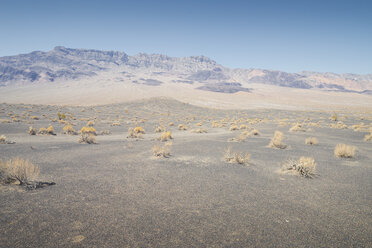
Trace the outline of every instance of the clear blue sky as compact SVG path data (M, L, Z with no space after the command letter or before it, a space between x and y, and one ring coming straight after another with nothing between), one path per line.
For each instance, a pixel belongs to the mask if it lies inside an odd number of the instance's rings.
M151 1L139 0L126 1L94 0L80 1L0 0L0 56L13 55L38 50L47 51L58 45L74 48L86 48L123 51L131 55L141 52L166 54L172 56L206 55L221 64L233 68L256 68L273 69L294 72L305 70L343 73L348 72L365 74L372 73L372 1L349 0L327 1L308 0L284 1L249 1L189 0L185 1L169 0L155 0Z

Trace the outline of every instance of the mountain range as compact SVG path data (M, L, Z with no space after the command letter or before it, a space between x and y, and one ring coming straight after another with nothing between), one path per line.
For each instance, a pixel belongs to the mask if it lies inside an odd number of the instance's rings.
M0 86L11 86L44 83L56 83L63 81L87 79L97 77L103 73L108 74L112 73L114 80L153 86L158 86L164 82L158 78L171 78L170 82L193 85L199 90L227 93L234 93L240 91L250 92L250 84L261 84L304 89L315 89L323 91L351 92L363 94L372 94L372 74L363 75L351 74L322 73L305 71L297 73L289 73L280 71L260 69L233 69L225 67L205 56L196 56L176 58L158 54L149 54L141 53L134 56L130 56L123 52L117 51L105 51L86 49L75 49L58 46L48 52L36 51L26 54L11 56L0 57ZM147 74L146 78L140 77L143 73Z

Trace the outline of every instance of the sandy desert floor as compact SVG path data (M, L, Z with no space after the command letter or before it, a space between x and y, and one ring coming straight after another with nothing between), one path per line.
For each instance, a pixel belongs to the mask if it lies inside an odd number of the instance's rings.
M12 104L0 104L0 133L16 144L0 144L0 159L5 160L18 156L29 160L40 167L39 180L52 181L57 185L29 191L16 184L0 184L0 247L372 247L372 142L363 140L372 126L372 112L337 112L338 121L328 119L334 112L321 111L257 110L222 110L203 108L163 98L149 100L91 107ZM78 144L79 135L62 134L62 128L67 124L57 120L57 112L66 113L66 120L78 131L89 121L95 121L94 127L98 133L109 129L110 135L97 135L97 144ZM312 156L317 164L315 177L311 179L281 172L281 165L286 159ZM152 153L152 147L163 142L157 140L160 135L153 130L159 125L172 132L173 139L169 158L155 158ZM251 161L246 165L225 162L223 158L225 149L230 146L235 151L251 153ZM335 147L339 142L358 147L353 158L336 158L333 153ZM267 146L276 130L283 131L288 149L274 149ZM28 130L30 126L38 129L52 124L57 135L29 135ZM142 126L146 132L139 139L127 138L128 128ZM245 141L237 142L229 141L244 131L256 128L261 134L247 136ZM307 145L304 140L309 137L316 137L319 141L318 145ZM296 123L302 123L302 131L288 131ZM230 131L230 126L235 124L243 130ZM179 123L189 128L184 131L178 130ZM208 133L195 133L196 129L204 129ZM218 127L211 127L214 120ZM36 115L40 120L31 119Z

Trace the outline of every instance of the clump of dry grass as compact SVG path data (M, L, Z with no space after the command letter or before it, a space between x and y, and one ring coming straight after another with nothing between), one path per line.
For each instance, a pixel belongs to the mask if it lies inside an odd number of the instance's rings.
M356 148L355 146L351 146L344 144L337 144L334 150L334 154L336 157L345 158L351 158L355 156L355 152Z
M111 134L110 130L101 130L103 131L99 132L99 135L110 135Z
M153 154L155 157L159 157L168 158L170 155L170 151L172 144L172 142L168 142L163 145L158 144L153 146L152 149Z
M66 119L66 115L63 113L58 112L57 115L59 120L63 120Z
M251 136L259 136L260 134L258 130L254 128L249 132L250 137Z
M164 142L165 141L169 141L167 140L173 139L172 135L170 131L166 131L162 133L160 139L160 140Z
M86 133L82 133L81 136L78 141L80 143L92 144L96 144L96 140L94 135L92 134Z
M229 163L236 163L241 164L248 165L250 161L251 155L248 153L247 152L243 154L244 153L236 152L232 152L232 149L230 145L225 151L224 156L224 161L228 162Z
M307 130L303 129L303 127L301 123L297 123L293 125L289 130L291 132L300 132L300 131L304 132Z
M22 185L27 183L31 180L36 178L39 174L40 171L38 167L33 164L28 160L26 160L16 157L4 162L0 160L0 175L3 182L10 183L17 181L18 181L20 185Z
M45 128L43 127L39 129L38 134L49 135L56 135L54 131L54 129L52 125L51 125L47 128Z
M73 129L72 125L67 125L63 127L63 133L65 134L72 135L76 135L78 134L74 128Z
M8 140L7 139L5 135L0 135L0 144L13 144L16 142Z
M37 116L31 116L30 119L34 120L38 120L41 119Z
M337 124L330 124L330 128L345 129L349 127L341 121L338 121Z
M165 131L165 127L163 126L156 126L154 132L156 133L160 133Z
M213 121L212 124L212 128L218 128L219 126L219 122L217 121Z
M281 149L283 149L287 148L287 145L283 143L282 142L284 138L284 137L283 133L279 131L275 131L274 135L271 140L269 144L269 147Z
M297 160L293 159L290 159L284 162L282 166L282 170L285 171L290 171L295 173L303 177L310 178L311 178L315 175L316 165L315 160L311 157L303 157L305 156L301 157Z
M228 130L233 131L239 130L239 129L238 125L234 124L231 124L230 129Z
M246 141L246 140L248 136L248 132L246 131L244 132L243 132L234 138L229 139L228 141L233 142L242 142Z
M167 124L170 126L174 126L175 125L174 122L171 122Z
M91 127L85 127L85 126L81 128L80 133L82 134L86 134L97 135L96 130L95 128Z
M95 124L95 122L93 121L88 121L86 125L88 127L93 127Z
M310 137L305 139L305 144L312 145L317 145L318 143L318 139L314 137Z
M118 120L117 122L113 122L112 121L111 126L121 126L121 124Z
M333 121L337 121L338 119L338 115L335 113L333 113L331 117L328 118Z
M370 133L365 135L364 140L365 141L371 141L372 139L372 128L370 128L369 132L370 130Z
M138 127L134 128L129 128L128 130L128 134L127 138L142 138L142 135L144 132L143 128L139 128Z
M178 127L178 129L183 131L187 130L187 127L185 125L181 124L179 124Z
M241 130L249 129L247 128L249 127L245 124L241 124L239 128Z
M37 131L36 129L31 126L29 128L29 132L28 130L29 135L36 135Z
M197 128L199 129L193 129L189 132L198 133L208 133L207 129L201 128Z

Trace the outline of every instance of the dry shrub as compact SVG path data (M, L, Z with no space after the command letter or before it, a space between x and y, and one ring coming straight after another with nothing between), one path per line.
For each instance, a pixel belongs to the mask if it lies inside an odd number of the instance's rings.
M301 131L304 132L307 130L303 129L302 124L298 123L296 123L296 124L292 126L289 130L291 132L297 132Z
M163 145L158 144L153 146L152 149L153 154L155 157L159 157L168 158L170 155L170 151L172 144L172 142L168 142Z
M335 112L331 117L328 118L333 121L337 121L338 120L338 116Z
M203 124L204 123L200 122L195 125L199 126L202 126Z
M54 131L54 129L52 125L51 125L47 128L45 128L43 127L39 129L38 134L47 135L56 135Z
M269 144L269 147L281 149L283 149L287 148L287 145L283 143L282 142L284 137L283 133L279 131L275 131L274 135L271 140Z
M235 163L248 165L250 160L251 155L248 153L247 152L243 154L244 153L236 152L232 152L231 147L230 145L225 151L224 156L224 161L228 162L229 163Z
M218 128L219 126L219 125L218 121L213 121L212 124L212 128Z
M239 128L241 130L242 130L245 129L243 130L248 129L248 126L245 124L241 124Z
M349 127L341 121L338 121L337 124L330 124L330 128L345 129Z
M165 131L165 127L163 126L156 126L154 132L156 133L160 133Z
M239 130L239 127L235 124L233 124L231 125L229 130L232 131Z
M364 140L365 141L371 141L372 139L372 132L370 132L370 133L365 135Z
M1 135L0 138L0 144L15 144L15 142L13 141L7 140L6 136L5 135Z
M59 120L63 120L66 119L66 115L63 113L58 112L57 115Z
M33 164L28 160L25 160L17 157L9 160L5 162L1 161L0 162L0 175L3 181L7 183L18 181L20 185L26 184L27 183L31 180L36 178L39 174L40 171L38 167Z
M30 119L34 120L38 120L41 119L37 116L31 116Z
M110 130L104 130L100 132L99 131L99 135L110 135L111 134Z
M309 157L301 157L298 160L290 159L284 162L282 166L282 170L286 171L290 171L295 173L303 177L310 178L311 178L315 175L316 165L316 164L313 158Z
M86 125L88 127L93 127L95 124L95 122L93 121L88 121Z
M138 126L134 128L133 131L138 134L145 134L145 131L143 127L139 126Z
M258 130L254 128L255 129L252 129L249 133L250 136L259 136L260 134Z
M172 135L170 131L166 131L162 133L160 139L162 141L167 141L171 139L173 139Z
M351 158L355 156L355 152L356 148L355 146L351 146L344 144L337 144L334 150L334 154L336 157L347 158Z
M73 129L72 125L67 125L63 127L63 132L64 134L73 135L77 135L78 133Z
M197 128L199 129L194 129L189 132L198 133L208 133L208 131L206 129L202 128Z
M179 124L178 127L178 129L183 131L187 130L187 127L185 125L181 124Z
M78 141L80 143L92 144L96 144L96 140L94 135L92 134L86 133L82 133L81 136Z
M175 122L171 122L167 125L172 126L176 125L173 123Z
M310 137L305 139L305 144L312 145L317 145L318 143L318 139L314 137Z
M119 122L115 122L111 123L111 126L121 126L121 123Z
M246 131L244 132L243 132L234 138L229 139L228 141L233 142L242 142L246 141L246 140L248 136L247 131Z
M128 130L128 134L127 138L142 138L142 133L140 133L136 132L134 128L129 128Z
M80 133L82 134L86 134L97 135L96 130L95 128L91 127L85 127L85 126L81 128Z

